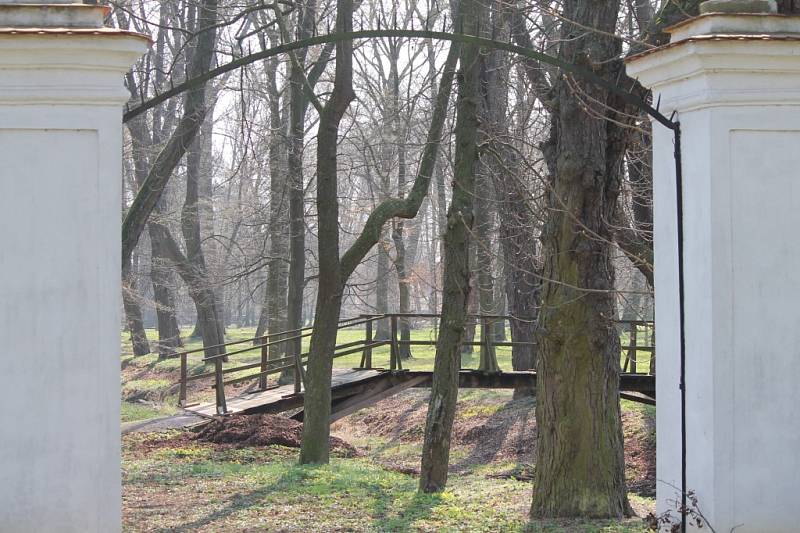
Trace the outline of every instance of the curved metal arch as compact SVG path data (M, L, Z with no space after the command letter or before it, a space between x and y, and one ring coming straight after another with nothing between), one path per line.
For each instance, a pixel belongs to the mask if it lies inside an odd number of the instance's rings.
M130 120L161 103L198 85L223 74L261 60L302 48L345 40L355 40L386 37L421 38L475 44L488 48L502 50L551 65L601 87L620 96L628 103L644 111L656 121L671 130L675 131L678 123L665 116L638 96L585 68L538 51L505 42L458 33L425 30L378 29L321 35L284 44L242 57L175 86L129 110L123 116L123 123Z

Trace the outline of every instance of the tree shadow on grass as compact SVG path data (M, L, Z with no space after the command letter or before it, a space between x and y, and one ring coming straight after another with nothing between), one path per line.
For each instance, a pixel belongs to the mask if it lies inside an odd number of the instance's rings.
M400 533L412 531L416 531L416 528L412 528L415 522L430 517L432 509L441 503L442 499L440 494L430 494L416 493L410 502L404 507L397 512L397 516L384 520L378 530L385 532Z
M302 467L294 465L288 472L284 474L276 481L259 489L244 493L236 493L231 495L227 505L191 522L174 527L166 528L161 531L178 532L193 532L242 511L262 504L264 499L271 494L287 491L297 484L302 482L309 477L310 467Z
M458 471L468 469L473 465L486 464L493 462L504 447L513 449L517 455L511 459L517 460L520 455L534 446L534 442L526 440L525 428L532 423L533 405L525 405L530 399L515 399L507 402L494 414L486 420L482 427L472 428L479 433L468 455L455 464L451 464L451 471ZM514 441L506 442L514 426L519 426L519 430L515 436Z
M273 494L289 495L301 502L316 493L329 494L353 491L358 499L367 505L365 511L376 523L372 526L375 531L411 532L411 526L415 521L425 518L440 501L439 495L415 494L403 508L398 509L398 502L404 495L416 489L416 480L410 476L390 483L372 478L369 470L335 470L335 475L314 476L314 472L321 468L333 468L337 467L291 465L276 481L255 490L231 494L224 506L190 522L161 530L173 532L192 532L205 527L222 526L227 518L250 509L263 507L270 504L269 497ZM307 517L313 518L315 513L324 512L324 506L307 510Z
M403 430L408 419L419 409L428 403L430 394L429 391L413 403L410 402L396 422L395 427L384 443L376 447L372 452L379 455L395 446L401 439Z

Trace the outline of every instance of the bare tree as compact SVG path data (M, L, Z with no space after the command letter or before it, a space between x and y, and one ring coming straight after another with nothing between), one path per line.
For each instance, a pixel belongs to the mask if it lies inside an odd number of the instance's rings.
M478 162L479 120L480 48L474 44L466 44L461 46L456 128L455 132L456 154L452 199L447 214L447 228L444 235L444 275L441 323L436 349L436 356L423 447L419 489L423 492L437 492L443 489L447 481L451 435L458 391L458 372L460 368L460 351L464 333L470 287L470 235L474 220L475 168ZM486 10L481 0L463 0L458 7L460 25L466 34L477 35Z

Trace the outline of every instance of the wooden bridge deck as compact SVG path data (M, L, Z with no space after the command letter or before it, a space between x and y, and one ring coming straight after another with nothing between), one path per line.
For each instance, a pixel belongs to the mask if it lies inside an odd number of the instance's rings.
M377 369L334 369L332 377L332 421L412 387L429 387L432 379L432 371L392 371ZM228 414L241 413L278 413L303 407L303 391L295 395L293 383L261 391L247 392L227 399ZM506 372L491 374L475 371L462 371L459 375L459 388L484 388L507 389L527 386L536 387L536 373L532 371ZM653 402L646 397L655 397L655 375L622 373L620 377L620 390L623 397L636 401ZM217 414L215 402L186 406L185 410L204 417L212 417ZM633 396L629 393L643 394L647 396ZM295 418L303 419L301 412Z
M303 405L303 388L299 394L295 394L294 384L288 384L261 391L245 392L235 397L231 397L227 399L228 414L243 413L277 413L297 408ZM351 390L357 390L357 385L363 385L383 375L385 371L377 370L345 369L334 369L332 377L332 389L335 400L340 390L346 390L348 394L352 394ZM211 402L188 407L184 410L206 417L211 417L217 414L215 402Z

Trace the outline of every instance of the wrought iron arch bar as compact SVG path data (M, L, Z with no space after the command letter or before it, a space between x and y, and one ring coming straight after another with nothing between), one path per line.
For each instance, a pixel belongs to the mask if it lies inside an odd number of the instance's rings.
M185 81L125 112L123 116L123 123L128 121L159 104L200 84L215 78L223 74L261 60L302 48L346 40L389 37L421 38L475 44L488 48L503 50L548 64L602 87L618 95L628 103L641 109L662 125L674 131L678 127L677 123L668 118L639 97L629 91L583 67L532 49L515 45L511 43L459 33L424 30L377 29L320 35L307 39L290 42L242 57L220 66L194 78Z

